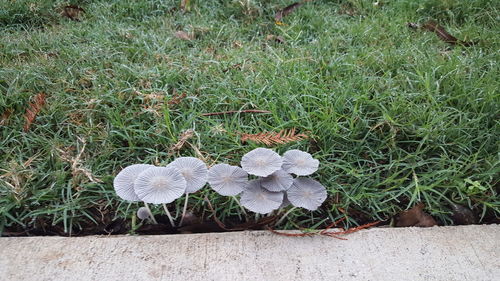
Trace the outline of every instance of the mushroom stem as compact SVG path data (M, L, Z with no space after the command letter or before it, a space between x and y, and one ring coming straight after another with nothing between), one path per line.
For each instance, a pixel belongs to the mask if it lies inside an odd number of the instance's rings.
M278 221L276 224L276 225L280 225L284 220L292 211L296 209L296 207L293 207L285 213Z
M231 196L241 209L243 214L245 215L246 218L247 216L247 214L244 207L240 204L239 200L234 196Z
M146 202L144 202L145 208L148 210L149 214L149 215L151 219L154 224L158 224L158 223L153 215L151 210L149 206Z
M166 205L167 204L162 204L167 216L169 219L172 227L175 227L175 224L173 219Z
M179 225L179 227L181 227L183 223L183 222L187 209L189 194L190 193L186 193L186 194L183 210L181 218Z

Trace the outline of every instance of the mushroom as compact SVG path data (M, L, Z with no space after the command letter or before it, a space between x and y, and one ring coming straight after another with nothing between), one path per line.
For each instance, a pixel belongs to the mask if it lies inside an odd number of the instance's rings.
M122 169L114 179L113 184L115 191L119 197L125 200L130 201L140 201L140 199L137 195L134 190L134 182L138 175L142 172L149 168L154 167L153 165L143 164L136 164L125 167L127 168Z
M242 157L241 164L243 170L250 174L262 177L268 176L277 171L281 169L283 162L282 158L275 152L269 149L265 148L257 148L247 153Z
M241 205L253 212L261 214L265 214L269 213L274 210L279 208L282 203L284 194L281 192L271 192L261 187L261 179L256 180L251 180L248 185L242 193L240 201Z
M206 184L208 175L208 170L205 163L198 158L190 157L180 157L167 166L169 167L172 166L181 172L186 181L186 193L194 193L200 189Z
M239 167L226 164L216 164L209 169L208 176L208 181L212 189L221 195L226 196L235 196L242 192L246 186L248 182L248 174L244 170Z
M282 204L280 205L279 209L282 209L287 207L291 204L286 193L287 192L282 192L284 193L283 200Z
M146 205L144 207L140 207L137 212L137 217L138 217L143 220L147 218L149 216L151 220L154 224L157 224L157 222L149 207L147 203L143 203Z
M184 205L180 223L179 222L179 227L182 226L187 209L188 200L189 194L197 191L203 187L206 184L208 175L208 170L205 163L198 158L190 157L181 157L178 158L168 165L178 169L186 180L186 193Z
M319 161L313 158L312 155L306 152L298 150L290 150L285 152L283 156L283 170L289 173L292 173L299 176L303 176L310 175L318 170L319 165Z
M152 216L148 208L144 207L140 207L137 211L137 217L142 220L144 220L151 216Z
M327 193L325 187L318 182L312 179L308 178L295 178L292 185L287 191L287 197L290 202L293 206L298 207L304 208L308 210L314 211L325 201L327 197Z
M285 191L292 185L293 181L293 177L289 174L283 170L279 170L266 177L261 179L261 183L263 188L267 189L268 191L275 192Z
M143 201L147 203L162 204L172 226L175 227L172 217L165 204L172 202L183 195L186 190L186 181L179 170L173 167L152 167L142 172L136 179L134 183L134 189L138 197Z

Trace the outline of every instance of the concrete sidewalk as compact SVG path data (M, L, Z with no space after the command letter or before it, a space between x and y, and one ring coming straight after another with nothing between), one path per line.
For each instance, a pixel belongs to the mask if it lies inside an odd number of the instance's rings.
M290 237L278 236L265 231L159 236L126 236L65 238L57 237L0 238L0 280L100 280L104 281L123 280L229 280L233 281L242 280L385 280L499 280L500 276L500 225L468 226L421 228L378 228L361 231L347 236L347 241L326 237Z

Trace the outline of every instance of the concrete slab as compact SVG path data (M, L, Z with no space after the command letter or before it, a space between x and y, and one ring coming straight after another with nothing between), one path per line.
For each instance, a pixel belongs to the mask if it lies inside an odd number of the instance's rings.
M365 230L347 236L347 241L326 237L289 237L279 236L263 231L160 236L98 236L73 238L53 237L0 238L0 280L101 280L105 281L122 280L260 280L385 280L499 280L500 276L500 225L468 226L421 228L382 228Z

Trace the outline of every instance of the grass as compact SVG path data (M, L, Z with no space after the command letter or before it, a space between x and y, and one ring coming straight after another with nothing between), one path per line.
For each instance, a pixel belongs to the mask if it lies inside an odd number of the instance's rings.
M285 25L274 25L273 14L292 1L193 1L190 13L184 13L176 9L179 1L149 0L131 1L79 1L86 12L78 23L57 14L67 1L47 1L8 0L0 2L0 116L13 112L0 127L0 229L28 229L43 223L60 226L68 233L102 222L104 217L131 219L139 205L122 202L114 193L111 181L120 169L132 163L167 164L177 156L198 156L190 146L172 155L170 149L184 130L195 129L196 135L190 142L208 158L236 165L242 155L258 145L240 143L238 132L253 133L293 128L313 135L316 142L302 141L274 147L280 153L292 148L310 151L322 162L316 178L328 188L329 198L317 212L293 211L281 228L320 227L348 213L348 226L374 220L385 220L421 201L441 224L452 224L450 201L468 206L484 221L500 216L499 184L500 96L498 1L423 0L379 1L383 6L365 0L334 1L320 0L308 3L284 18ZM235 199L219 196L208 187L190 197L189 209L208 218L211 213L202 199L207 195L216 208L221 219L243 215ZM407 29L406 22L420 22L430 18L435 19L457 38L480 41L473 47L450 47L432 33ZM47 103L28 132L23 131L24 113L30 101L39 92L48 93ZM200 113L254 108L268 110L273 113L203 117ZM174 32L181 30L195 34L197 39L186 41L173 37ZM188 96L177 105L167 105L175 90ZM283 36L285 44L266 40L267 35ZM85 141L85 148L76 166L72 168L71 163L83 147ZM173 210L182 208L183 199L169 206ZM86 168L96 180L92 182L81 170ZM164 95L163 99L148 98L150 94Z

